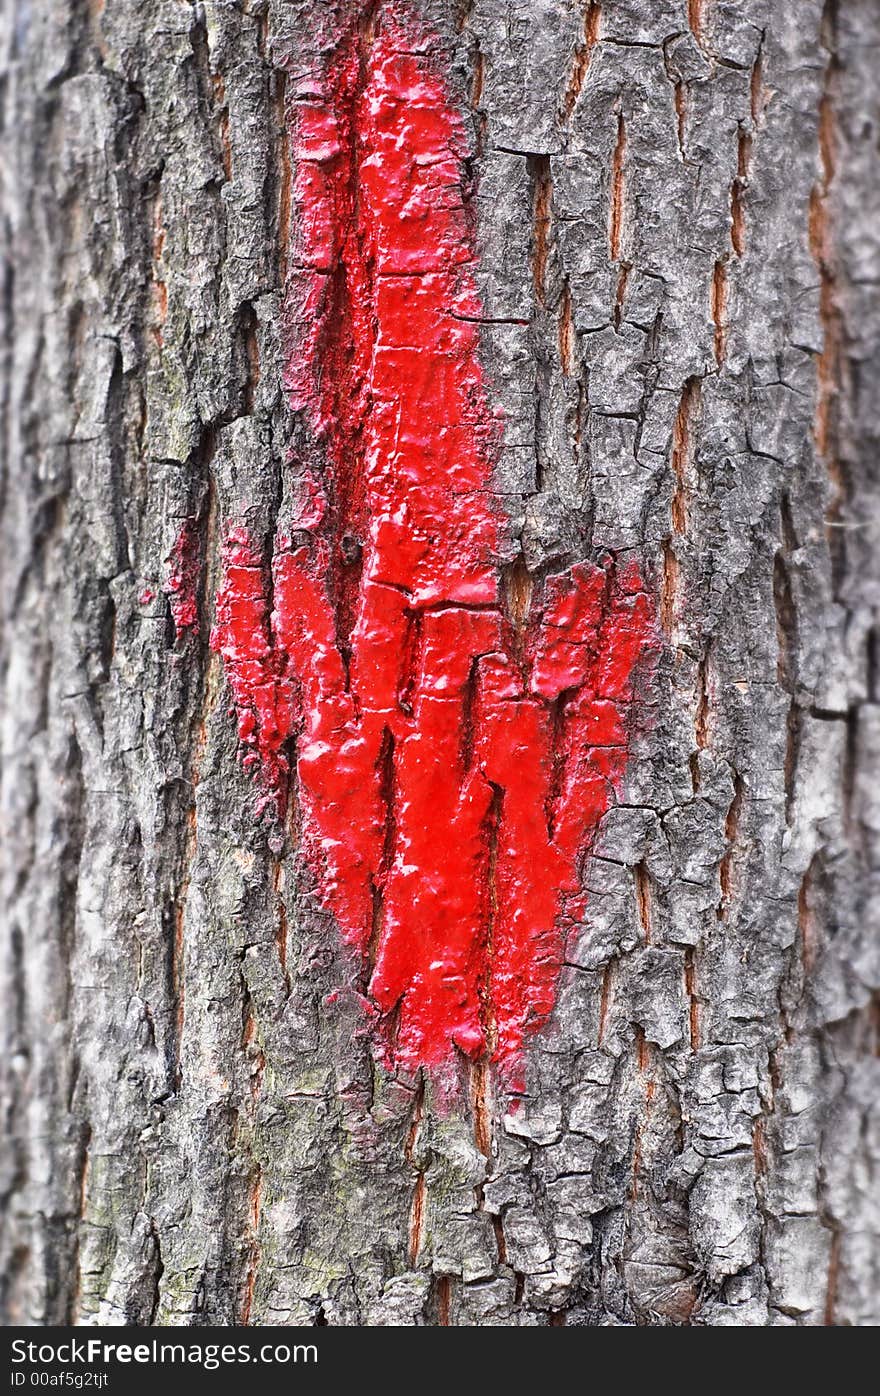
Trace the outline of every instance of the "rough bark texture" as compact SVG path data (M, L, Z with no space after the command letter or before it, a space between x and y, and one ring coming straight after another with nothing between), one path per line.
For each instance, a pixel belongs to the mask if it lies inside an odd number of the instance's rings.
M280 387L279 287L292 207L284 112L290 75L309 66L322 0L4 0L2 37L2 898L2 1311L6 1322L154 1323L862 1325L878 1321L878 952L880 710L877 690L880 199L880 9L867 0L419 0L438 31L473 135L487 369L508 421L503 481L515 489L526 564L634 551L652 578L665 637L647 730L589 867L588 923L566 966L553 1025L529 1050L527 1100L512 1114L478 1067L451 1112L438 1109L429 1083L391 1078L372 1061L354 992L352 962L311 894L294 845L271 851L238 756L226 682L208 644L223 527L239 511L265 536L279 508L290 423ZM167 563L184 519L198 521L200 628L174 637Z

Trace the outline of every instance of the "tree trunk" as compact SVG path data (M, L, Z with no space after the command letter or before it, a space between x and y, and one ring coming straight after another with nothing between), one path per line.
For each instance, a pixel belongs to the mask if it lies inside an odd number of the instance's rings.
M265 542L286 506L291 443L304 428L284 389L284 288L301 221L290 123L300 88L356 9L368 41L404 1L363 6L318 0L4 0L2 220L2 896L2 1312L6 1323L136 1324L863 1325L880 1321L877 888L880 863L877 673L880 278L880 10L866 0L405 0L468 133L482 362L505 427L497 478L530 576L612 556L636 558L656 607L655 641L624 779L590 846L583 927L568 937L553 1015L524 1047L522 1090L465 1053L451 1093L428 1071L394 1070L367 1031L360 968L317 892L294 822L255 817L256 776L243 764L229 671L211 641L229 531L242 516Z

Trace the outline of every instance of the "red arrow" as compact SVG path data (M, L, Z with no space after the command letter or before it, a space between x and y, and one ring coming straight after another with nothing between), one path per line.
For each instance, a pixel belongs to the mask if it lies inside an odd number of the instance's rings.
M390 1063L443 1071L459 1049L473 1060L491 1052L510 1084L517 1078L523 1042L551 1013L567 930L582 916L581 864L626 767L626 723L634 665L650 643L653 613L636 567L579 565L545 579L529 604L524 570L507 605L498 560L509 531L491 484L499 431L480 361L472 193L462 165L467 152L463 125L435 63L436 39L394 5L368 41L353 27L320 77L300 84L291 126L300 232L284 310L286 384L292 408L304 414L313 440L307 458L290 461L298 499L292 526L275 537L269 607L260 543L239 528L228 535L213 643L223 654L249 762L259 767L266 799L282 817L287 797L287 746L294 735L305 852L324 903L364 960Z

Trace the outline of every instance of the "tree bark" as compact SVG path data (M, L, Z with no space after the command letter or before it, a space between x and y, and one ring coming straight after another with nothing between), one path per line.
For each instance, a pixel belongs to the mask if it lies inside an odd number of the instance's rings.
M527 567L631 552L651 579L662 638L648 717L587 866L586 927L569 947L552 1022L528 1047L526 1097L516 1109L483 1065L451 1104L373 1059L349 954L315 896L291 832L281 847L255 815L221 662L209 645L225 530L242 506L265 536L277 515L293 421L282 390L281 287L293 208L287 119L294 80L318 55L320 24L346 7L315 0L4 0L2 34L2 897L2 1311L5 1322L107 1324L864 1325L880 1321L877 899L880 864L877 667L880 320L880 9L865 0L411 0L439 36L436 55L466 116L476 191L483 358L507 426L502 472ZM188 568L197 574L198 632L174 611Z

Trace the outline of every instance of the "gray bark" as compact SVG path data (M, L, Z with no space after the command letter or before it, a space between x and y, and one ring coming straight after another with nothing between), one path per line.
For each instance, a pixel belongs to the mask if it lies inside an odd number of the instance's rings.
M283 128L286 70L307 65L319 0L4 0L2 36L2 863L0 1271L5 1322L154 1323L865 1325L880 1320L877 891L880 874L877 509L880 353L880 8L869 0L420 0L442 36L473 137L486 317L525 322L486 327L485 361L508 418L507 470L522 500L518 523L527 562L635 548L653 577L666 636L649 724L589 868L589 930L566 968L553 1024L530 1049L525 1108L512 1116L496 1091L444 1114L425 1091L373 1065L351 993L352 967L289 845L276 854L253 818L253 787L240 765L225 679L207 644L223 526L246 500L259 527L271 528L291 426L280 387L279 270L289 189ZM183 518L198 519L204 564L199 642L174 641L162 570Z

